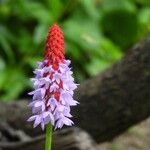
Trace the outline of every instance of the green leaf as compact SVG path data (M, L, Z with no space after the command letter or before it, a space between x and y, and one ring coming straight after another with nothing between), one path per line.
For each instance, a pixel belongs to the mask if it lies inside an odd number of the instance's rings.
M0 91L2 91L3 85L5 81L6 77L6 71L5 73L6 68L4 60L1 58L0 59Z
M3 51L6 55L8 58L9 62L13 63L15 58L14 59L14 55L11 45L14 41L13 40L13 35L9 32L7 28L1 25L0 26L0 43L2 50L0 53Z
M111 0L104 0L102 4L102 14L101 23L104 34L113 41L117 44L123 49L125 49L135 42L138 34L139 26L140 28L139 24L136 9L134 5L131 1L125 0L127 1L121 0L115 0L117 1Z
M142 9L141 10L139 13L139 20L142 25L148 30L150 31L150 7L145 7Z
M71 20L69 20L63 24L63 29L65 36L66 39L71 41L75 43L80 45L81 47L82 48L90 51L93 50L93 51L98 47L100 42L99 40L101 36L99 31L99 27L95 22L91 22L90 20L83 19L82 22L82 26L81 24L78 20L74 21L72 18Z
M110 66L111 63L105 60L105 59L104 59L97 58L93 59L90 63L86 65L86 69L91 76L95 75L101 72Z
M101 55L97 55L90 58L92 59L86 64L86 69L87 71L91 76L101 72L106 69L112 64L121 59L122 55L122 53L119 47L114 44L113 42L108 39L103 37L100 42L99 53Z
M118 60L120 60L123 54L120 48L116 45L110 40L107 38L103 37L101 40L100 48L101 58L112 63Z
M150 1L148 0L135 0L137 3L148 6L149 5L150 7Z
M73 59L71 60L75 59L73 60L77 61L81 59L81 54L77 45L71 41L67 41L66 39L67 46L66 44L66 54L69 55L69 59Z
M16 4L16 7L19 7L22 9L18 9L16 8L18 12L16 13L20 14L20 17L25 19L32 18L38 19L37 20L38 22L43 23L49 23L53 22L53 17L51 13L43 4L43 3L38 2L29 0L21 0L18 4L18 6Z
M3 71L4 70L6 66L5 62L1 56L0 57L0 71Z
M58 21L58 19L61 15L63 11L63 4L61 0L47 0L48 2L49 9L51 10L53 18L54 18L54 22Z
M5 74L5 79L3 83L3 87L2 87L4 95L3 93L1 96L1 100L10 101L15 100L19 95L25 88L29 87L29 81L28 79L23 73L19 68L19 70L17 69L13 69L13 71L10 67L9 69L5 70L6 71Z
M34 54L35 50L36 52L35 46L33 42L33 39L31 33L30 33L25 29L23 29L19 31L19 35L17 36L20 38L17 39L18 49L19 49L18 52L24 55L30 55Z
M33 57L30 56L26 57L25 58L24 63L29 65L30 67L35 68L35 66L38 64L36 63L43 60L42 56L40 57L41 56L37 56Z
M102 11L106 13L107 12L113 11L116 10L125 10L131 12L135 12L136 8L136 7L132 1L130 0L114 0L116 1L112 0L104 0L103 2L102 0L101 7Z
M43 42L44 42L44 41L46 38L47 32L50 25L46 24L38 24L35 29L33 37L33 40L35 44L39 44Z
M98 20L100 15L98 10L96 6L96 4L94 0L80 0L81 5L84 9L84 10L86 13L91 19Z

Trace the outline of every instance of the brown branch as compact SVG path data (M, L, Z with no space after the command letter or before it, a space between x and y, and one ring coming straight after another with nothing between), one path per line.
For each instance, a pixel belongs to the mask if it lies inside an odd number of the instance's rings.
M77 125L86 130L98 141L102 141L111 140L115 136L121 133L131 126L141 121L146 118L150 115L150 37L149 37L135 47L129 51L123 59L103 74L98 75L89 80L82 84L77 90L75 94L75 98L79 100L81 104L78 109L74 109L73 114L75 116L74 120Z

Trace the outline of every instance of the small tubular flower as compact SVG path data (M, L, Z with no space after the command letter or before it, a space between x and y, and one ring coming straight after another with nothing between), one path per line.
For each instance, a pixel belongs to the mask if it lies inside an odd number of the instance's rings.
M69 66L71 62L70 60L66 60L64 56L64 39L63 34L60 28L56 23L49 31L48 34L45 47L45 57L43 61L38 63L37 67L34 72L35 76L35 77L30 80L34 83L33 84L34 91L33 91L28 94L33 96L33 100L30 102L29 107L31 107L33 115L27 120L30 121L34 121L34 128L41 124L41 128L44 130L46 124L50 123L56 128L54 129L61 128L65 125L70 126L74 123L69 119L73 116L70 113L70 106L74 106L78 104L78 102L77 101L73 99L73 95L74 91L77 87L77 84L74 83L74 79L72 76L73 72L71 70Z

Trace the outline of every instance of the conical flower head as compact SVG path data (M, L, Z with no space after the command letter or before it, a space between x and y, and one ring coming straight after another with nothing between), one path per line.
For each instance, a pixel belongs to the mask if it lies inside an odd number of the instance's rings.
M27 120L30 121L34 121L34 127L41 125L42 129L44 129L45 125L49 123L50 123L56 127L54 128L62 128L64 124L70 126L74 123L69 118L73 116L70 113L70 106L74 106L78 103L77 101L73 99L73 92L77 87L78 86L74 83L74 79L72 76L72 72L70 68L69 69L70 61L71 60L65 60L64 53L64 39L63 34L59 26L55 24L49 31L48 34L45 47L45 57L43 61L38 63L38 65L37 70L36 68L34 72L36 77L32 79L33 83L34 91L33 91L28 94L33 95L33 99L31 103L28 105L31 107L33 115Z
M56 23L55 26L54 24L50 30L49 30L46 42L45 51L45 59L49 60L49 61L51 64L58 63L62 62L64 59L64 37L62 32L60 28Z

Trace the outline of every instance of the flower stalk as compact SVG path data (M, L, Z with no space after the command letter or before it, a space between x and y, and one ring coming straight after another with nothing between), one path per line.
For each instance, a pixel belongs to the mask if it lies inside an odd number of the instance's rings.
M52 125L50 123L46 125L46 137L45 146L45 150L51 150L52 148Z

